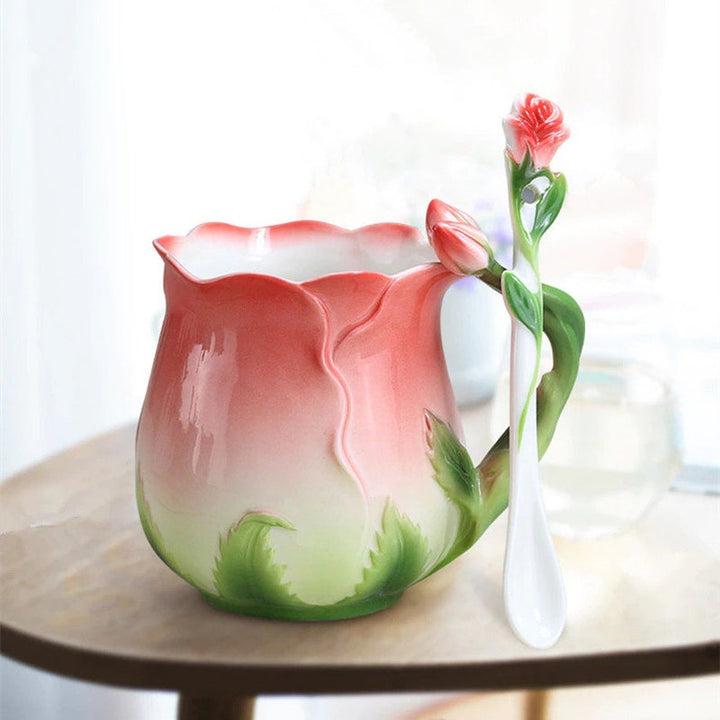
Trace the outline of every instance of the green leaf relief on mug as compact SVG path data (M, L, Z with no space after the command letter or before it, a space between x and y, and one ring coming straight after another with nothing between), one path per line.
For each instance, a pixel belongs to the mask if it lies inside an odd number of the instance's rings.
M324 605L305 603L282 580L285 568L275 562L269 534L274 527L293 531L292 525L280 517L265 513L248 513L221 538L214 574L217 596L205 595L209 601L228 610L271 617L304 620L323 620L336 619L374 612L392 604L408 586L420 579L425 571L429 555L429 547L419 528L405 515L400 514L389 498L382 517L382 528L376 534L377 550L370 550L370 565L363 570L363 579L357 585L353 594L335 603Z
M283 583L282 578L285 567L274 562L274 552L269 542L269 533L272 528L279 527L288 530L295 530L291 524L279 516L257 512L251 512L244 515L219 541L219 554L216 558L214 576L217 592L224 598L253 603L266 603L272 605L297 604L301 601L291 592L289 583Z
M455 540L439 561L430 572L434 572L453 560L473 545L479 536L482 505L477 472L467 451L447 424L428 411L426 415L430 426L430 450L429 457L434 470L434 479L442 489L448 499L459 510L459 525Z
M354 595L340 602L343 603L373 596L397 596L423 576L430 553L429 546L420 529L407 515L401 515L389 497L383 513L382 530L376 533L377 550L370 551L370 565L364 570L362 582L356 586Z

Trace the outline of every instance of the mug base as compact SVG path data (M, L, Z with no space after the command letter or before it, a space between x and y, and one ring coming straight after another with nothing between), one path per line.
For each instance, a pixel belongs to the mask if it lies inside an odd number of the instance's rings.
M260 603L250 603L246 601L235 601L215 595L200 591L203 598L211 605L221 610L237 614L274 619L297 621L325 621L349 619L366 615L381 611L390 607L399 600L403 593L371 597L360 601L346 602L342 601L329 605L316 605L300 603L294 606L282 606Z

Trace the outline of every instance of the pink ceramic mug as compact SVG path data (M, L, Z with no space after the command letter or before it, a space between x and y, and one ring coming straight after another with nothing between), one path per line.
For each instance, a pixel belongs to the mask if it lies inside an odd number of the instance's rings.
M350 231L317 222L297 222L252 230L220 224L202 224L185 237L165 236L154 243L165 263L166 315L137 433L137 498L143 527L152 546L165 563L218 607L242 613L290 619L334 619L366 614L392 605L407 587L437 570L470 547L507 504L507 434L500 439L476 469L462 445L462 431L442 352L439 323L442 296L458 277L439 263L427 263L427 246L415 228L386 223ZM572 367L556 367L539 387L538 429L544 451L574 377ZM558 322L559 300L546 288L545 330L555 349L567 343L567 323ZM308 258L321 269L319 278L303 277ZM499 278L489 274L485 282L499 290Z

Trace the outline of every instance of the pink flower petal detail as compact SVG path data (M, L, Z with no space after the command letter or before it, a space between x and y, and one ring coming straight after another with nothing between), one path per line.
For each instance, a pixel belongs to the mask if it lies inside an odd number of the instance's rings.
M340 340L335 352L335 360L350 389L350 407L347 435L348 450L372 498L392 497L402 512L408 512L424 528L447 524L442 496L432 478L434 472L428 458L425 411L429 410L449 423L461 439L462 429L445 365L439 330L441 298L456 278L439 264L428 264L408 271L393 278L372 316Z
M426 215L426 231L429 239L436 224L443 222L458 223L463 223L476 228L479 227L474 218L467 213L438 199L434 199L429 203Z
M481 229L466 224L454 222L441 222L434 226L430 235L430 242L437 256L446 268L457 275L472 275L486 268L489 264L488 241Z
M529 93L514 102L510 114L502 121L507 144L506 148L508 153L517 164L521 162L528 151L536 167L548 167L560 145L569 137L570 131L563 123L563 114L559 107L551 101Z

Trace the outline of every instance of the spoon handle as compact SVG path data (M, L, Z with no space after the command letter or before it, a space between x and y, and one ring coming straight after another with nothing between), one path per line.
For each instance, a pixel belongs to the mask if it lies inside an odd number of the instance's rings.
M512 323L510 430L510 460L509 515L504 574L504 598L507 617L514 632L525 643L536 648L548 648L558 640L564 628L566 613L566 598L562 574L548 526L540 485L536 423L536 397L533 384L536 378L537 345L533 334L514 317Z

